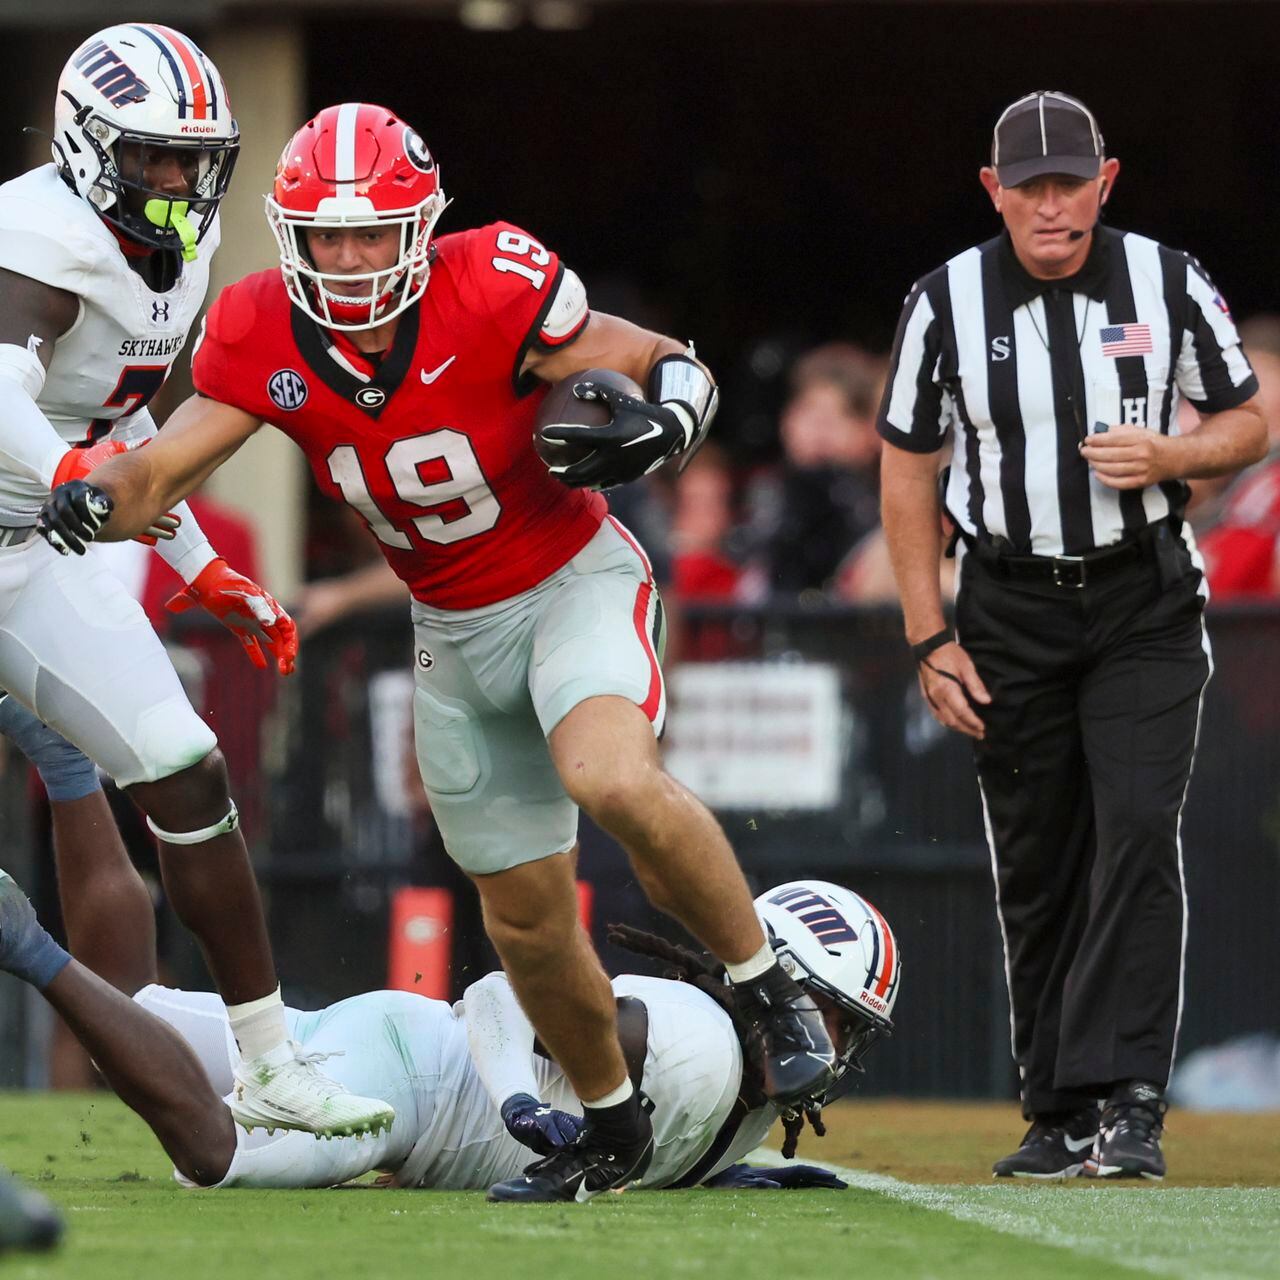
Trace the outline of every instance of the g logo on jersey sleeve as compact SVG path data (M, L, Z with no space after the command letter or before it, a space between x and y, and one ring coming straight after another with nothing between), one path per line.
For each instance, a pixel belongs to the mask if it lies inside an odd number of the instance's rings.
M302 407L308 397L308 390L306 382L295 370L285 368L276 372L268 379L267 388L272 402L281 410L294 411Z

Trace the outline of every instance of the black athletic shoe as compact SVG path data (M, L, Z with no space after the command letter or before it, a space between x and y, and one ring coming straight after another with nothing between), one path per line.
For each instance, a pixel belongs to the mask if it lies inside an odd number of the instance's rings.
M1160 1145L1164 1116L1168 1106L1160 1086L1140 1081L1130 1081L1117 1088L1107 1100L1102 1115L1098 1139L1085 1171L1087 1176L1101 1178L1143 1178L1159 1181L1165 1176L1166 1166Z
M1099 1109L1092 1107L1072 1113L1054 1113L1036 1117L1027 1131L1018 1149L993 1165L993 1176L998 1177L1019 1177L1043 1180L1062 1180L1080 1175L1093 1150L1099 1127Z
M813 1099L820 1101L834 1080L837 1056L816 1003L777 963L767 972L756 980L732 986L739 1011L748 1022L751 1038L759 1043L766 1096L782 1109Z
M653 1129L649 1116L643 1108L637 1108L638 1119L634 1140L624 1146L593 1130L588 1109L588 1123L574 1143L527 1167L522 1176L490 1186L486 1198L492 1202L520 1201L525 1202L586 1201L604 1191L621 1190L644 1174L654 1155Z
M25 1188L10 1176L0 1170L0 1254L10 1249L41 1250L51 1248L60 1240L63 1230L63 1222L56 1210L41 1196Z

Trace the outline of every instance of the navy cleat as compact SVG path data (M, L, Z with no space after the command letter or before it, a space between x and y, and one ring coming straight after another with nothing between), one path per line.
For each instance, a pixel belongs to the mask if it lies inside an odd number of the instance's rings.
M41 1196L25 1188L9 1175L0 1170L0 1254L10 1249L43 1250L51 1248L59 1242L63 1232L63 1221L55 1209Z
M776 964L759 978L732 986L738 1008L750 1027L749 1038L759 1045L766 1097L782 1109L811 1100L821 1101L836 1078L837 1055L829 1037L822 1014L812 998Z
M1105 1103L1096 1144L1085 1168L1085 1176L1111 1179L1140 1177L1153 1181L1162 1180L1167 1172L1160 1144L1167 1104L1163 1090L1157 1085L1140 1081L1129 1081L1116 1088Z
M1018 1149L995 1163L992 1171L994 1177L1018 1177L1049 1181L1058 1181L1079 1176L1094 1146L1099 1126L1099 1112L1097 1107L1088 1107L1072 1113L1052 1113L1034 1117Z
M490 1186L487 1197L490 1202L585 1202L604 1191L620 1191L644 1175L655 1153L651 1120L643 1106L636 1106L635 1132L626 1143L620 1143L616 1137L603 1134L592 1124L588 1108L586 1126L574 1142L526 1168L522 1176Z

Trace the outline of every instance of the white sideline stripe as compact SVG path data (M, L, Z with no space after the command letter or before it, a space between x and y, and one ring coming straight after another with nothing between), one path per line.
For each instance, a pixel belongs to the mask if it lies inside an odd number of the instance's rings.
M1002 1180L989 1185L955 1186L910 1183L891 1176L811 1158L806 1153L800 1161L835 1173L852 1187L873 1192L962 1221L1043 1244L1071 1250L1117 1266L1185 1280L1209 1280L1210 1276L1230 1276L1231 1272L1206 1271L1202 1255L1180 1258L1171 1252L1148 1258L1128 1255L1111 1247L1108 1237L1074 1235L1036 1216L1038 1205L1028 1201L1025 1214L980 1202L994 1195L1034 1193L1041 1184L1028 1185L1022 1180ZM1162 1190L1140 1186L1125 1188L1109 1187L1104 1193L1109 1197L1138 1195L1164 1198L1190 1188ZM774 1150L761 1147L744 1158L748 1163L782 1167L790 1163ZM1078 1194L1050 1182L1045 1188L1066 1196Z

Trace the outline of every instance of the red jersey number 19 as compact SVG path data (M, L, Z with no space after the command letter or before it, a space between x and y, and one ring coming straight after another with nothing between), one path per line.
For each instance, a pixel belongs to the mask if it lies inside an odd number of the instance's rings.
M497 523L502 508L484 477L468 437L460 432L446 428L394 442L382 459L395 494L406 503L426 508L462 501L467 513L448 520L438 513L413 517L412 524L422 539L439 544L452 544L488 531ZM327 459L329 473L346 501L362 515L380 541L391 548L412 550L412 540L377 506L371 494L357 450L348 444L333 448ZM442 462L449 473L445 480L424 483L419 470L424 464Z

